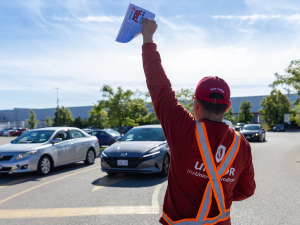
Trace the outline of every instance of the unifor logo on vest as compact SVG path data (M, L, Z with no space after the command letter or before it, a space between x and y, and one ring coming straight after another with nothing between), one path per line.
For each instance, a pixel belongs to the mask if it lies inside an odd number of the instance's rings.
M225 154L226 148L225 146L221 145L220 145L217 150L215 157L216 158L216 162L219 163L221 162Z

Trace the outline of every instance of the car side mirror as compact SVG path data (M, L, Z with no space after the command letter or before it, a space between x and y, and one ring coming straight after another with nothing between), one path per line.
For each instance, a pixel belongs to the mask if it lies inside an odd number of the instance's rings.
M62 138L55 138L52 142L52 144L56 144L57 143L62 142Z

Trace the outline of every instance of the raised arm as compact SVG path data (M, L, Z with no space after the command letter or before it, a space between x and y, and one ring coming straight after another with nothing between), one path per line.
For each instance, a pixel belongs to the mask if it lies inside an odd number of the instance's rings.
M149 90L156 114L162 126L167 139L170 140L180 134L180 132L184 132L185 127L179 127L178 124L189 123L195 123L192 115L179 104L176 98L170 82L166 75L161 63L161 59L159 53L158 53L156 44L153 43L153 35L157 28L156 22L152 20L148 19L143 19L143 23L142 32L144 43L142 48L143 52L143 62L144 70L146 78L146 82ZM180 120L183 122L179 123L179 121Z

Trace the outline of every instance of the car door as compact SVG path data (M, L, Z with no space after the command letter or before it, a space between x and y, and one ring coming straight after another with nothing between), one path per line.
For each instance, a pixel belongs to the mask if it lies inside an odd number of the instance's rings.
M104 131L99 131L97 137L99 141L100 146L103 145L109 145L110 137L110 135Z
M59 165L64 164L70 161L74 152L72 144L70 141L70 136L67 130L61 130L55 135L53 139L57 138L61 138L62 140L62 142L57 143L53 145L57 153L57 160L56 165Z
M72 143L74 150L74 160L81 160L85 158L89 145L88 147L88 143L87 139L83 133L78 130L74 129L71 129L70 132L72 139Z

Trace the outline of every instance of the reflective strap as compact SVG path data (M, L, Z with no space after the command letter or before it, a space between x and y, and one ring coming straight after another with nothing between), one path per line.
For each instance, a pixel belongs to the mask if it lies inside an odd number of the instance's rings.
M209 143L206 142L206 140L203 128L201 122L196 122L199 137L203 155L204 156L204 160L203 161L206 168L207 173L211 180L213 184L213 188L218 205L220 208L220 213L221 215L225 213L225 200L223 195L223 191L220 186L220 179L218 173L217 175L217 170L214 161L212 161L212 157L210 149ZM201 210L205 210L204 208Z
M198 214L198 218L192 219L184 219L174 222L163 212L163 217L168 224L173 225L212 225L218 222L223 221L230 217L230 209L225 211L225 201L223 193L223 188L220 184L220 178L232 164L239 149L240 141L240 136L236 131L235 134L236 135L230 148L224 157L217 170L214 161L212 161L213 157L210 150L209 142L206 142L206 140L203 128L201 122L196 122L198 134L200 141L200 154L204 156L203 163L207 166L206 170L210 180L207 185L206 190L201 203ZM214 190L216 199L220 206L222 212L216 217L211 219L205 218L210 206L211 194L212 190ZM211 186L211 182L213 183L213 187ZM203 122L204 130L205 126Z
M220 165L222 166L218 169L218 174L220 177L226 172L226 168L230 169L229 168L231 165L239 149L240 140L240 136L236 131L235 134L235 138L232 148L228 150L229 152L227 156L223 157L226 159L223 159Z

